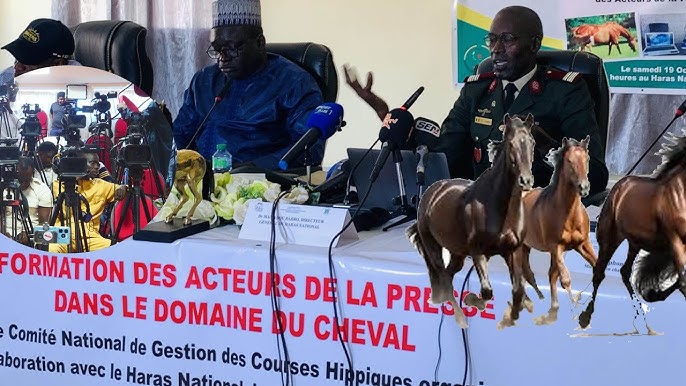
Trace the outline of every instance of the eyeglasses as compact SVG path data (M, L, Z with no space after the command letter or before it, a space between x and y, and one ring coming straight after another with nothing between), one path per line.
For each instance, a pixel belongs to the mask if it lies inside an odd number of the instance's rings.
M487 46L492 47L496 45L499 40L504 46L508 47L514 44L516 40L518 40L521 36L510 33L504 33L497 35L489 33L489 34L485 36L484 40Z
M244 43L237 47L223 47L219 50L218 50L211 46L206 50L207 55L212 59L217 59L221 56L225 57L238 57L244 52L245 48L245 43Z

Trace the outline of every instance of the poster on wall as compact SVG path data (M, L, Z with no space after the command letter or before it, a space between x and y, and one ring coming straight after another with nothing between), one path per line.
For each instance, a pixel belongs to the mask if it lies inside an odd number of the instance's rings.
M542 43L542 50L563 49L590 52L603 59L611 92L624 93L668 94L684 94L686 89L686 3L682 0L650 0L623 2L604 0L580 0L572 2L557 0L546 2L526 0L515 3L505 2L487 2L475 0L456 0L453 7L455 24L454 29L454 84L459 87L466 77L474 73L479 63L489 56L489 50L484 41L494 15L502 8L511 5L524 5L536 11L543 21L544 37Z

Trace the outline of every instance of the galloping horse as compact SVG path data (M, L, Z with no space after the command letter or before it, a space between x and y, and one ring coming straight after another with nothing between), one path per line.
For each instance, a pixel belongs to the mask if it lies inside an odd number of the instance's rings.
M194 150L181 149L177 151L177 168L173 183L179 193L182 197L171 213L165 219L165 223L171 223L179 211L189 199L184 186L188 186L194 197L194 203L183 220L183 225L190 225L192 222L192 217L197 207L202 202L202 193L198 190L197 185L202 180L206 170L206 165L204 157Z
M557 281L559 276L562 287L568 292L572 302L576 302L572 295L570 274L564 263L563 253L571 249L576 250L591 266L595 266L597 258L589 237L590 223L588 215L581 201L581 197L587 196L590 189L590 183L587 176L589 159L588 150L589 136L580 141L564 138L559 149L549 151L548 162L554 166L554 172L549 185L545 189L537 188L524 194L523 200L526 228L525 237L521 247L514 253L520 255L514 259L524 264L523 271L528 282L534 283L533 274L529 266L529 256L531 248L550 253L551 263L548 274L551 294L551 305L547 315L543 315L535 319L536 325L549 324L557 320L557 312L559 307L557 293ZM502 325L511 325L514 321L503 320Z
M466 319L454 296L453 280L454 274L460 271L467 255L472 256L481 283L481 300L475 295L465 297L466 304L484 310L486 301L492 299L492 289L487 270L488 257L498 254L504 257L510 269L514 291L522 286L522 273L512 271L521 267L512 263L512 253L522 241L524 227L522 215L522 191L530 190L533 184L532 165L534 142L531 132L533 117L530 113L525 120L515 116L506 115L500 128L503 132L503 141L489 143L489 154L493 165L473 182L457 179L439 181L431 185L422 198L419 205L417 222L407 229L407 236L414 243L427 265L432 290L431 303L438 304L449 301L455 310L455 317L460 327L467 328ZM449 264L445 267L442 254L445 249L450 255Z
M578 45L580 51L586 50L590 51L589 45L594 45L609 44L608 55L610 55L613 44L617 47L617 51L621 54L619 43L619 36L626 38L627 43L634 52L636 52L636 38L625 28L616 22L607 22L599 25L595 25L585 24L575 27L570 30L571 34L570 42Z
M630 277L633 263L640 250L648 251L648 257L663 258L668 255L673 259L674 269L678 275L678 288L686 297L686 281L684 275L684 266L686 258L686 138L673 137L667 138L672 142L671 146L663 145L661 153L664 161L652 177L626 176L616 183L610 192L602 208L598 221L596 235L599 246L598 260L593 272L593 287L592 297L586 309L579 317L580 326L585 329L590 323L599 286L605 277L605 270L614 253L622 241L628 240L629 245L627 259L620 270L623 281L632 299L636 296L630 282Z

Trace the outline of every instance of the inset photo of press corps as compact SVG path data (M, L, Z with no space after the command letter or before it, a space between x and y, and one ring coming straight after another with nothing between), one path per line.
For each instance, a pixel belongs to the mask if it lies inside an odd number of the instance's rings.
M171 151L171 128L159 105L132 83L112 73L86 66L56 66L38 69L16 77L12 83L2 88L0 118L0 178L3 184L3 195L14 199L2 201L6 214L1 233L25 245L50 252L76 253L100 250L130 237L137 227L143 226L153 218L164 201L165 182Z

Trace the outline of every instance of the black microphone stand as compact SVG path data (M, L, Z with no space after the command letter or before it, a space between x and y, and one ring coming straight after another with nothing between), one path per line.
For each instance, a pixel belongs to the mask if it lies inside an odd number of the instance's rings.
M638 165L645 157L656 144L665 134L669 128L680 116L681 115L675 115L675 116L669 123L655 139L652 143L644 152L638 160L637 160L626 174L627 176L631 174Z
M306 146L304 150L304 165L306 168L307 183L308 187L312 187L311 173L312 175L311 169L313 165L310 146Z
M402 216L404 216L381 230L386 231L393 227L406 223L410 221L416 220L417 216L416 208L409 203L407 198L404 179L401 166L402 160L402 156L400 148L393 150L393 160L395 164L400 195L394 199L394 204L398 201L399 206L393 213L392 211L390 218L395 218Z

